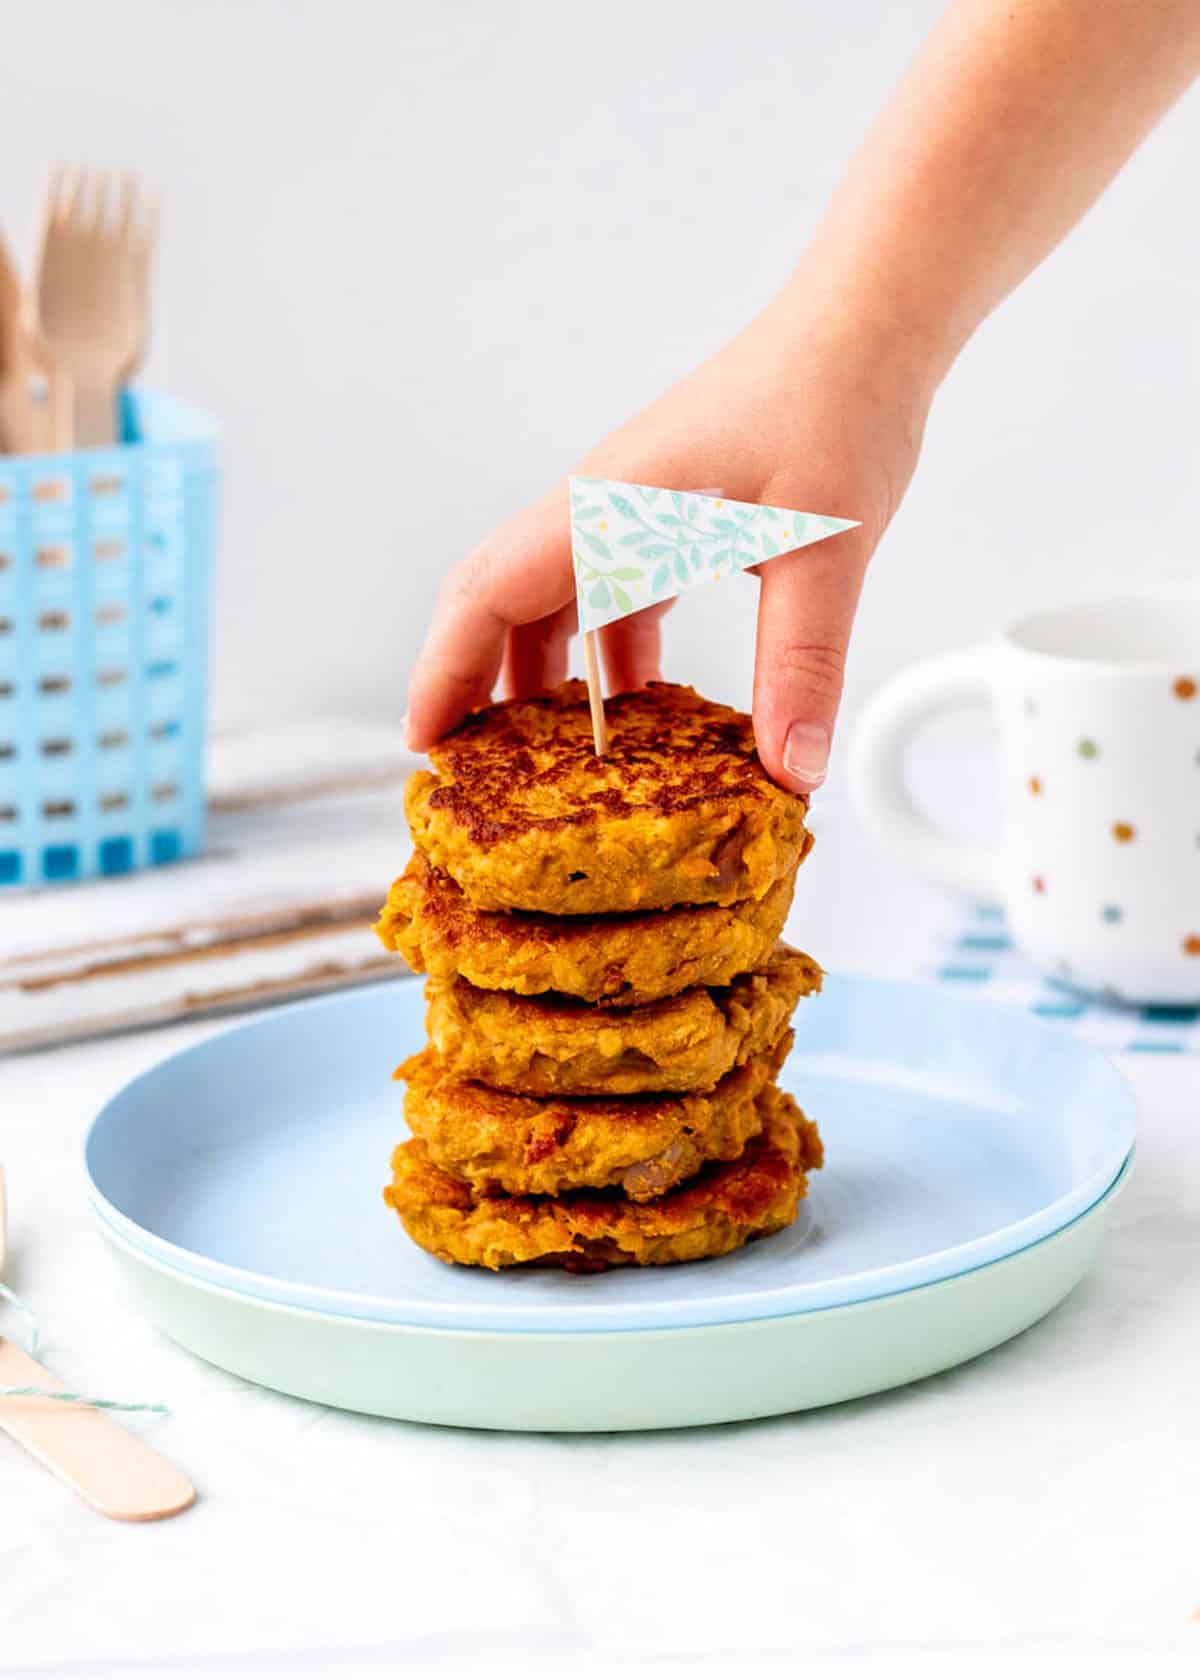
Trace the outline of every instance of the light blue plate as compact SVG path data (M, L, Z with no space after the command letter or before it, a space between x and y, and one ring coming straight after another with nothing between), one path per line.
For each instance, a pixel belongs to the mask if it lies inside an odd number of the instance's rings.
M863 1303L955 1278L1015 1254L1065 1228L1097 1203L1117 1178L1134 1142L1134 1104L1128 1088L1105 1058L1057 1028L931 987L831 978L820 998L802 1003L795 1022L797 1044L781 1079L820 1125L828 1156L794 1229L723 1259L690 1266L579 1276L541 1270L491 1274L441 1265L411 1244L381 1199L391 1148L404 1133L401 1090L389 1080L393 1065L423 1042L422 993L410 982L341 994L274 1012L167 1059L122 1090L96 1118L86 1142L93 1207L116 1246L166 1272L243 1298L337 1318L447 1331L534 1332L658 1331L753 1322Z

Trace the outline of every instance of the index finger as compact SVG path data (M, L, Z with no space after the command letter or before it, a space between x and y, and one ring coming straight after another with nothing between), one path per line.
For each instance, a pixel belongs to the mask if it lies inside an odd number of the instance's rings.
M509 631L545 618L565 607L575 597L566 485L562 482L539 501L499 525L474 552L452 569L442 588L426 639L410 678L407 719L408 746L422 752L458 723L468 711L488 702L498 677Z

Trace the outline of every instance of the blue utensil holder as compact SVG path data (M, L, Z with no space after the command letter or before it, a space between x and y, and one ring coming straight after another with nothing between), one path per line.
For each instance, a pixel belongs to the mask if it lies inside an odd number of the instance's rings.
M161 394L133 391L123 394L120 445L65 454L0 458L0 888L55 884L178 861L202 850L205 813L204 754L208 613L217 495L216 427L206 417Z

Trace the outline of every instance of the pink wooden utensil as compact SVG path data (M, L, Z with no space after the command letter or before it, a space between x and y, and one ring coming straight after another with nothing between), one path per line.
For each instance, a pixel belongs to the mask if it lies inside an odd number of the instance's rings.
M186 1477L146 1443L119 1427L108 1413L77 1397L51 1398L70 1393L58 1378L11 1340L0 1338L0 1387L44 1391L34 1395L0 1395L0 1427L101 1514L122 1521L149 1521L177 1514L195 1502L195 1490ZM3 1174L0 1170L0 1275L5 1267L6 1229Z

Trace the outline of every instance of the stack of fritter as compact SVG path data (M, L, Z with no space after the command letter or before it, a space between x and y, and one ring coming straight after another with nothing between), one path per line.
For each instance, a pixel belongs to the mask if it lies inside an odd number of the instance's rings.
M571 681L546 697L494 706L472 716L431 754L436 772L415 774L405 799L417 853L389 895L376 931L417 970L427 972L429 1046L397 1070L407 1084L406 1114L413 1137L396 1148L386 1197L414 1241L443 1260L493 1268L536 1261L585 1271L620 1264L660 1264L721 1254L791 1223L822 1152L816 1128L774 1082L792 1041L788 1023L799 998L821 985L817 964L779 942L799 864L811 845L804 801L775 787L757 760L749 717L662 683L607 702L610 753L594 756L585 685Z

